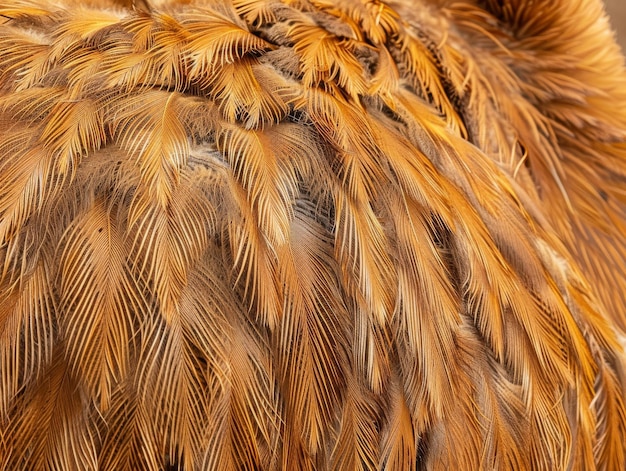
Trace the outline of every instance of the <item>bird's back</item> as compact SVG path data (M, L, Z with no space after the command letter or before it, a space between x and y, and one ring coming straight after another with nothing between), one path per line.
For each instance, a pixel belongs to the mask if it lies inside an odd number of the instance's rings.
M10 470L269 470L273 469L396 470L623 470L626 465L626 420L623 340L626 329L626 74L599 0L505 1L252 0L131 2L0 0L0 468Z

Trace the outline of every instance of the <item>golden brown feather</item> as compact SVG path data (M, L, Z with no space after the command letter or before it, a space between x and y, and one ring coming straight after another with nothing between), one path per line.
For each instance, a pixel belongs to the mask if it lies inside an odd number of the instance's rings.
M474 470L622 470L626 468L625 341L626 335L626 72L599 0L524 1L372 0L89 0L0 0L0 468L15 470L303 469Z

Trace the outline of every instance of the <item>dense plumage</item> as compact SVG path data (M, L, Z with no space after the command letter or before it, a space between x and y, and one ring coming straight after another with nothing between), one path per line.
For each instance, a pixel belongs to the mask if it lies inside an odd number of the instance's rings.
M624 354L626 323L626 75L599 0L493 1L400 0L191 0L139 2L0 0L0 469L15 470L261 469L622 470L626 467L626 424Z

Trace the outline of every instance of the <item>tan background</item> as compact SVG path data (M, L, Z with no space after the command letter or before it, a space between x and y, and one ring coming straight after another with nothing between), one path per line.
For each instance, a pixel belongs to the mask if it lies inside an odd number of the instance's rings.
M618 34L618 38L623 50L626 50L626 0L605 0L606 7L608 12L611 17L611 21L614 29L617 29Z

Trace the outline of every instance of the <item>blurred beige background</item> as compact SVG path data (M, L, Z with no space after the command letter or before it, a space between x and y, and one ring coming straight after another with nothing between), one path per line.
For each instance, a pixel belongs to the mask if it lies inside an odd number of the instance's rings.
M606 8L611 18L612 27L617 30L618 40L622 46L622 50L626 51L626 0L605 0Z

